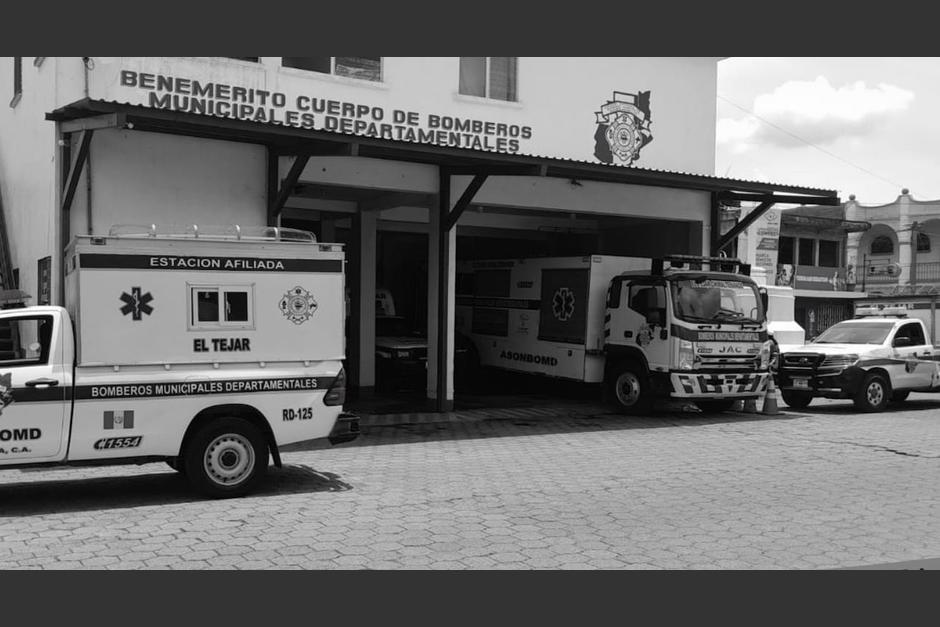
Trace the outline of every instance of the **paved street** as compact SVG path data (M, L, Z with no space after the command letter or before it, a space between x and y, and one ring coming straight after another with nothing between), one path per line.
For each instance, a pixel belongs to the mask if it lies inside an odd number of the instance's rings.
M357 442L326 450L287 452L283 470L273 469L258 494L237 500L207 501L193 496L184 480L162 464L128 467L0 472L0 569L820 569L940 558L940 396L914 394L903 410L859 416L848 402L818 401L806 411L773 416L734 413L709 415L667 410L647 418L616 417L594 403L565 400L554 405L468 410L449 415L419 414L366 416L363 435Z

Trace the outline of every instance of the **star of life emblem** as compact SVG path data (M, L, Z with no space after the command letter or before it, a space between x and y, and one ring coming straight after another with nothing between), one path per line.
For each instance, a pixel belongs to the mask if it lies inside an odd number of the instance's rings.
M316 310L318 305L311 293L300 286L296 286L286 293L279 303L279 307L284 316L296 324L301 324L310 318Z
M150 292L143 294L141 287L133 287L130 295L123 291L119 299L125 304L120 309L122 315L126 315L131 314L133 321L141 321L144 313L149 316L153 311L153 307L148 304L154 299Z
M607 163L616 163L622 165L632 165L640 156L641 149L653 139L650 130L649 91L632 94L614 91L612 99L600 107L600 111L595 112L598 129L596 135L595 157Z
M573 316L575 307L575 297L573 292L569 288L563 287L555 291L552 302L552 312L555 318L563 322L568 320Z

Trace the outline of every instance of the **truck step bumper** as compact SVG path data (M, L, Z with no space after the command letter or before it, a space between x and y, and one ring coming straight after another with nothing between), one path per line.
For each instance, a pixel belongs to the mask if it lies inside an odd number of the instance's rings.
M762 394L766 391L770 378L770 374L766 372L734 373L684 373L674 372L669 374L672 387L671 396L677 398L741 398L752 397Z
M353 414L343 412L337 419L333 429L328 437L329 442L334 445L351 441L359 437L360 433L360 421L359 417Z

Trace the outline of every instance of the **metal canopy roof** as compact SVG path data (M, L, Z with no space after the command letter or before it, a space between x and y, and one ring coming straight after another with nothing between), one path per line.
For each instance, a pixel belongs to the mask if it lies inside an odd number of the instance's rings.
M760 200L814 204L839 204L836 191L816 188L725 178L695 174L601 164L593 162L458 148L245 121L160 109L109 101L83 99L46 114L46 120L61 122L63 132L112 128L122 128L264 145L274 152L283 155L347 155L431 164L447 168L451 174L520 175L553 177L715 192L761 195Z

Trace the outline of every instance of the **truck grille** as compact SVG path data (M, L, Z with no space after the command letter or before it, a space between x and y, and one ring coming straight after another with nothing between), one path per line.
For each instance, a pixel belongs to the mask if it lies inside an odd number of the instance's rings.
M734 369L738 370L745 369L753 369L757 359L754 355L744 356L725 356L719 357L698 355L700 362L699 368L704 369Z
M782 364L784 368L796 370L803 369L809 371L813 370L822 360L825 357L821 354L815 353L786 353L782 355Z

